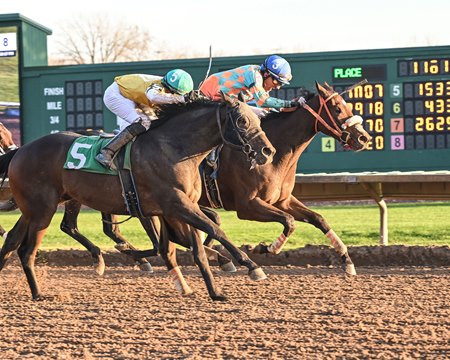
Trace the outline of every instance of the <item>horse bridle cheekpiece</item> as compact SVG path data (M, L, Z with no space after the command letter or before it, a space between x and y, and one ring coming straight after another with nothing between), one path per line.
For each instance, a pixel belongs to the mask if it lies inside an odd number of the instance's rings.
M330 100L336 96L341 95L360 85L364 84L368 80L364 80L359 83L354 85L341 94L335 92L329 95L325 100L319 93L320 107L317 113L310 107L306 104L303 106L316 118L315 127L315 132L318 133L318 122L337 137L344 145L348 146L348 142L350 138L350 132L346 130L358 124L362 124L363 120L361 116L357 115L354 115L345 120L339 127L334 118L331 114L329 109L326 105ZM333 127L328 124L320 115L323 108L324 108L333 126Z
M226 128L230 122L231 124L240 144L238 145L231 142L226 139L224 135L223 129L221 123L221 118L220 111L223 105L219 105L216 110L216 118L220 133L223 143L235 149L241 150L247 155L247 159L251 162L251 169L256 166L256 157L257 153L252 147L250 143L252 140L262 134L263 132L262 130L257 132L250 137L248 136L248 132L246 129L242 129L237 126L237 118L234 122L231 114L230 105L226 104L226 109L225 122L224 127Z

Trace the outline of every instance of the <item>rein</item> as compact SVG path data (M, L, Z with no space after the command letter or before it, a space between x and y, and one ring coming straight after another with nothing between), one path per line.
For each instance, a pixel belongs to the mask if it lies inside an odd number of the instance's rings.
M249 142L264 132L260 131L255 134L249 139L244 139L241 135L241 131L232 120L228 110L228 104L226 110L225 127L230 121L241 145L237 145L225 139L223 129L221 123L221 119L220 112L221 106L219 105L216 110L216 118L220 133L223 143L235 149L241 150L247 155L254 151Z

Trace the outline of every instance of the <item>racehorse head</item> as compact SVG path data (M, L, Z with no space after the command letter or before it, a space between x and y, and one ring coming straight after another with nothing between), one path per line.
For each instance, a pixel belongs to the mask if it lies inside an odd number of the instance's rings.
M264 165L272 162L274 155L276 151L261 128L261 122L259 118L245 102L232 98L225 93L221 93L223 101L226 103L226 117L223 130L218 114L217 119L224 144L228 145L234 148L242 150L247 156L247 158L252 164L252 168L256 165Z
M364 129L362 125L363 119L358 115L354 115L351 109L340 94L334 91L333 87L325 82L323 86L316 81L316 87L319 93L320 107L317 113L307 105L304 107L314 115L316 119L315 128L316 132L320 131L335 138L345 146L353 150L358 151L366 149L372 138Z
M13 140L11 132L1 123L0 124L0 154L3 154L11 150L13 150L17 148Z

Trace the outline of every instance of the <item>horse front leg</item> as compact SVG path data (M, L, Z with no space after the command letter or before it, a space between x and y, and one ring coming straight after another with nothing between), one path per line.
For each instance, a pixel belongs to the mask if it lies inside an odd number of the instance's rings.
M286 200L276 205L290 214L298 221L311 224L322 231L329 240L331 244L342 260L342 267L346 274L352 276L356 275L355 267L348 253L348 250L346 246L337 234L331 228L325 219L319 214L309 209L305 205L292 195Z
M214 280L208 261L204 247L203 247L201 235L199 231L191 226L174 218L164 218L168 227L170 235L167 236L171 239L175 236L177 238L182 238L188 241L193 254L194 260L202 275L206 285L210 298L216 301L224 301L227 299L216 286ZM167 240L163 241L167 243Z
M295 230L295 220L293 216L282 210L266 202L260 198L256 197L247 202L241 202L236 209L238 217L241 219L250 220L261 222L277 222L283 225L283 231L269 246L264 243L261 243L252 249L252 252L257 253L271 253L276 254L280 253L282 248L287 241L289 237Z
M79 231L77 225L77 220L79 213L81 209L81 203L75 200L70 200L65 203L65 210L63 218L60 225L60 229L65 233L74 239L86 248L91 254L94 259L94 269L98 275L103 275L105 270L105 264L100 248L95 245L83 235Z
M188 198L186 194L178 193L179 198L168 201L166 198L166 203L170 204L170 208L164 209L164 213L171 215L171 219L190 225L195 228L208 234L219 241L230 253L235 252L236 254L236 258L240 264L248 267L250 278L254 280L262 280L266 278L266 276L260 267L249 258L248 255L239 250L226 236L224 232L201 211L198 204L194 203ZM201 239L197 236L196 240L196 244L192 244L193 246L194 256L197 256L198 261L202 261L205 269L210 269L205 255L203 259L202 252L204 255L204 249L201 243ZM210 271L204 273L210 275Z

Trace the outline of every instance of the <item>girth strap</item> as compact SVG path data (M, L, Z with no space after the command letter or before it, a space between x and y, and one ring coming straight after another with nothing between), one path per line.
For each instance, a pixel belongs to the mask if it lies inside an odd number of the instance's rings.
M126 206L128 211L131 216L140 218L144 217L142 211L133 176L131 168L127 168L125 165L125 155L127 146L123 146L120 150L114 160L116 165L122 187L122 194L124 198Z

